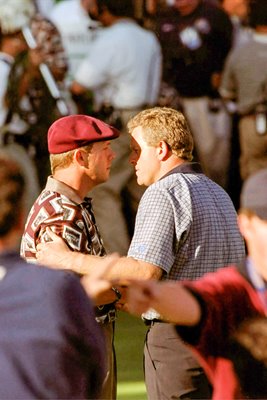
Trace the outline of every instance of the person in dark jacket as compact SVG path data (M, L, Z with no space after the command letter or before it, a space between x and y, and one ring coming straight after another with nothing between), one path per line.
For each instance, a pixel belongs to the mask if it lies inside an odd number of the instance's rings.
M0 310L0 372L0 399L97 399L100 393L105 374L106 365L105 344L102 332L96 321L92 304L77 277L73 274L49 269L45 267L39 268L24 261L16 251L17 245L23 230L23 198L25 185L22 173L16 163L7 158L6 154L0 153Z

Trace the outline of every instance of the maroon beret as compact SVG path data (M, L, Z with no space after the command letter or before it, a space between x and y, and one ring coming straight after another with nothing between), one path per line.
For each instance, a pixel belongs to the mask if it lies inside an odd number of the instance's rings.
M63 117L55 121L50 127L48 131L48 149L50 154L57 154L67 152L94 142L110 140L117 138L119 136L120 132L115 128L98 119L85 115L71 115L69 116Z

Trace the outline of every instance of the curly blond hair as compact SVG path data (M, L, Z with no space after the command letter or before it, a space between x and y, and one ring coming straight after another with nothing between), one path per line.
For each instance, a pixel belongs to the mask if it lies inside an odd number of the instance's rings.
M143 133L143 137L147 144L151 146L157 146L160 141L164 141L175 155L180 158L187 161L191 161L193 157L192 154L194 145L193 142L193 138L186 120L182 113L174 109L166 107L156 107L148 109L142 111L129 120L127 126L131 135L135 128L142 127Z

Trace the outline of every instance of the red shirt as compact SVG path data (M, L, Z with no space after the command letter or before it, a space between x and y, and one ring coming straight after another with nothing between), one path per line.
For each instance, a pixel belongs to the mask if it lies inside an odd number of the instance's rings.
M257 292L251 284L233 265L219 270L215 273L210 273L197 281L191 282L185 282L184 284L198 299L202 307L203 312L201 321L199 325L193 328L179 326L177 329L182 338L191 345L213 386L213 400L226 400L239 399L243 397L240 388L232 363L227 357L228 340L235 329L247 318L265 314L264 306Z

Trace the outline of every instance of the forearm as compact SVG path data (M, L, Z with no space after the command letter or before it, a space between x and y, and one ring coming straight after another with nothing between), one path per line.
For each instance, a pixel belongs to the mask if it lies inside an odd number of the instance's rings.
M98 267L98 264L100 267L103 263L103 257L85 254L79 252L73 251L70 251L62 253L62 255L56 262L57 266L63 269L67 269L77 273L80 275L88 275Z
M144 279L142 280L154 279L159 280L162 275L162 269L152 264L137 260L131 257L120 257L118 260L108 272L107 277L108 279L113 280L127 281L127 279Z
M106 275L106 279L110 280L114 280L123 281L129 279L160 279L162 273L161 269L151 265L147 263L141 262L130 257L120 257L109 270ZM62 258L61 263L64 268L70 269L82 275L88 275L92 271L99 266L101 268L104 261L102 257L91 255L87 255L77 252L69 252Z
M88 255L76 252L72 252L74 253L71 253L70 262L72 269L76 269L76 273L77 272L81 275L88 275L97 268L102 266L103 264L103 257L92 255Z
M162 320L176 324L183 325L194 326L200 321L201 315L201 309L199 303L191 293L178 282L158 282L154 280L133 280L129 282L129 287L127 295L127 305L128 311L135 315L141 315L153 307L160 315Z
M201 316L201 309L199 304L194 296L186 289L182 285L177 282L163 282L156 285L155 295L151 298L151 307L158 311L162 317L166 320L176 324L193 326L197 324L200 320Z

